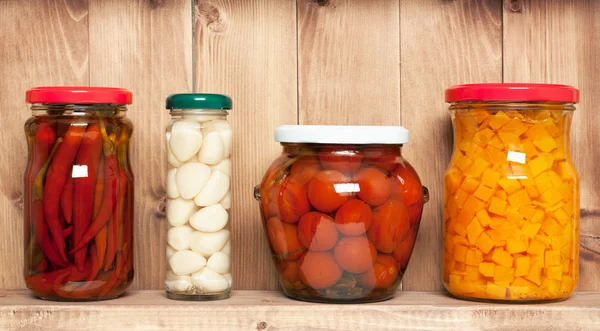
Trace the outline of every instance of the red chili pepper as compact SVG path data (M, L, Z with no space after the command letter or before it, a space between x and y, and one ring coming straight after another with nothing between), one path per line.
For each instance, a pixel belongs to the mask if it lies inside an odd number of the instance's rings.
M90 124L81 143L76 160L77 167L87 167L87 176L79 177L73 179L73 199L73 216L74 246L78 245L83 235L88 228L93 216L94 198L99 161L102 150L102 138L99 125L95 124ZM86 249L82 249L75 252L74 256L75 264L80 271L83 271L86 255Z
M118 165L114 149L114 145L106 133L106 130L103 122L101 120L100 125L100 131L102 136L105 159L104 166L104 177L105 183L102 201L97 215L96 215L78 244L70 251L73 253L87 246L90 240L94 238L102 228L108 221L116 205L116 194L118 182Z
M63 214L66 223L71 224L72 220L73 208L72 203L73 205L73 179L71 175L68 175L66 184L62 192L61 197L61 207Z
M32 213L34 228L36 239L42 248L45 257L49 259L52 264L63 267L66 266L67 259L62 259L52 243L44 218L44 204L43 206L44 197L43 182L50 163L62 142L62 138L58 138L46 161L37 174L32 187Z
M89 252L91 263L91 268L90 273L87 281L91 281L95 279L98 274L100 270L102 265L102 261L100 259L99 261L99 256L97 246L94 242L89 245Z
M35 137L32 143L31 155L25 175L24 201L25 201L24 215L25 223L25 242L28 242L30 238L31 228L30 229L31 221L31 204L31 187L38 173L47 159L50 152L56 140L56 134L54 128L48 122L43 122L38 125Z
M68 267L63 269L59 269L51 272L38 274L36 275L26 277L26 281L27 287L36 292L36 294L44 296L51 296L54 292L54 286L55 282L59 277L64 279L63 274L65 278L71 271L71 268Z
M73 229L73 226L68 226L70 227L65 228L62 230L63 234L64 239L65 238L69 237L72 233Z
M66 183L69 169L75 158L86 129L86 125L79 123L72 123L64 137L64 141L57 150L56 155L48 170L44 187L45 195L44 193L43 207L45 219L57 249L63 261L68 261L65 252L66 247L59 218L59 204L61 195Z
M118 243L122 243L122 230L121 228L127 189L127 173L125 169L120 169L119 174L119 184L117 192L117 205L113 212L113 215L108 227L108 234L106 258L104 266L104 271L107 271L114 260L118 249Z

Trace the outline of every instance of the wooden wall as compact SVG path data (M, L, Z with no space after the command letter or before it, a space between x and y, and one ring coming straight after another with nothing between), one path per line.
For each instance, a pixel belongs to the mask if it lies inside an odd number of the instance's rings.
M252 0L15 0L0 0L0 176L0 289L22 288L22 174L26 160L26 147L22 124L31 115L24 101L25 89L41 85L100 85L124 87L134 91L134 104L128 113L135 125L132 162L136 176L136 289L161 289L164 272L165 213L165 164L163 130L170 117L164 109L164 99L169 93L198 91L230 94L235 103L230 118L235 129L233 217L235 285L236 289L277 289L276 282L252 189L280 149L273 139L273 129L282 124L318 124L403 125L411 131L411 141L403 150L431 191L431 199L425 209L422 228L404 285L405 290L440 290L442 177L451 153L451 126L443 98L444 88L455 84L481 82L542 82L571 84L581 89L582 97L573 125L573 153L581 178L581 278L579 290L600 291L600 197L596 186L600 179L600 164L596 146L599 126L595 112L600 99L600 0Z

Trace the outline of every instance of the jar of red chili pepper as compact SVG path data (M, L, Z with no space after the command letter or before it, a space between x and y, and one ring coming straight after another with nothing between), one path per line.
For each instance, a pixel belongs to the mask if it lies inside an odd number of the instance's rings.
M283 145L283 153L268 169L260 185L255 188L255 197L260 203L261 214L283 290L290 298L318 302L374 302L388 299L393 297L405 271L416 239L424 203L428 200L428 194L414 169L401 155L401 147L408 142L408 131L402 127L306 126L282 126L275 131L275 140Z
M37 87L27 91L26 100L31 103L32 116L25 125L29 151L29 157L24 179L25 204L24 209L25 268L24 273L26 283L36 296L43 299L68 301L84 301L114 298L122 294L133 280L133 176L129 166L128 148L132 132L132 124L125 116L126 106L132 102L132 93L126 89L91 87Z

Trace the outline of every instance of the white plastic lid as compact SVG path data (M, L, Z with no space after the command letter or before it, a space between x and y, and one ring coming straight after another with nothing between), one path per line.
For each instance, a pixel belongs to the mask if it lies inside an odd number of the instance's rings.
M401 126L348 126L326 125L285 125L278 127L275 131L275 141L283 143L309 143L332 144L405 144L409 142L409 131Z

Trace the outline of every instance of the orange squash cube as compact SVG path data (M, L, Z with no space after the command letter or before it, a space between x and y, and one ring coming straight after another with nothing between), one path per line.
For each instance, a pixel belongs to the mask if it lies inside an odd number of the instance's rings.
M480 178L484 170L485 170L491 166L491 163L487 161L482 158L478 157L472 163L466 170L464 170L465 174L471 176Z
M531 255L539 255L544 254L544 253L546 246L541 242L537 240L532 240L530 244L528 250L527 248L527 253Z
M481 180L481 184L489 188L494 189L496 188L500 179L500 175L498 172L494 171L491 169L487 169L483 172Z
M472 193L476 190L479 185L479 180L476 178L467 176L463 181L460 187L463 190L469 193Z
M453 228L455 233L462 237L464 237L467 235L467 231L465 227L461 224L459 222L455 222L457 223L454 223L454 228Z
M526 252L528 248L528 244L526 241L513 239L507 239L506 246L506 251L511 254Z
M510 150L519 149L521 148L520 144L520 140L519 136L511 132L499 132L498 135L500 139L505 146L505 148L507 148Z
M446 184L445 188L447 192L452 193L456 192L460 186L461 185L462 177L463 179L462 173L458 168L454 167L452 167L447 173L445 176L445 184Z
M470 244L475 245L476 241L479 237L484 231L483 227L480 223L477 217L474 217L469 224L466 229L466 233L468 240Z
M546 218L542 223L541 229L549 236L558 236L562 235L563 231L564 231L562 226L552 218Z
M483 255L481 251L474 249L469 249L466 256L465 263L467 265L473 266L477 266L481 263L483 262Z
M458 262L465 263L466 259L466 255L469 248L466 246L461 245L457 245L455 248L454 255L454 259Z
M536 264L532 264L528 274L525 278L526 279L539 286L541 283L541 278L542 270L541 266L540 266Z
M537 176L546 170L550 169L551 165L551 162L549 165L547 157L539 156L530 161L528 164L532 174L535 178Z
M485 232L480 235L476 241L475 246L477 247L485 254L489 253L492 249L494 247L494 243L490 236Z
M495 115L491 116L490 121L488 125L495 130L499 129L509 121L510 119L506 114L505 112L497 112Z
M494 131L491 130L487 128L482 128L484 129L479 130L473 135L473 139L472 141L481 146L485 147L486 143L494 136Z
M534 145L544 152L549 152L558 147L555 140L548 134L547 136L544 136L537 139L533 140Z
M506 192L506 193L510 195L517 192L523 187L517 178L514 178L504 177L500 179L499 184Z
M487 148L489 148L491 146L498 150L503 150L501 149L505 148L504 144L501 140L498 135L495 135L488 141L486 149Z
M473 162L471 159L466 156L458 156L455 162L455 164L460 170L464 172L470 167Z
M566 295L570 293L574 290L573 278L572 277L567 275L563 275L561 284L560 291L561 294Z
M538 151L533 143L530 139L522 139L521 142L522 148L528 159L530 159L538 155Z
M559 163L556 166L556 171L562 180L571 180L575 177L576 173L574 169L570 163L564 161Z
M551 250L553 251L546 251L545 254L545 267L547 268L552 266L556 266L561 264L561 256L560 251L556 250ZM562 271L562 266L561 269Z
M503 286L500 286L490 282L486 285L486 297L490 299L506 299L507 291L507 287Z
M495 272L495 264L493 263L487 262L483 262L479 264L479 271L483 276L488 277L493 277Z
M564 199L563 195L561 193L558 189L553 187L549 189L541 194L540 199L541 201L550 205L550 206L555 204L559 202Z
M494 195L497 198L506 201L508 196L508 194L503 190L497 190Z
M536 211L533 216L531 220L529 220L533 223L540 223L544 218L545 214L544 212L540 210L536 210Z
M459 189L455 194L453 198L456 204L459 208L463 208L467 199L469 198L470 194L467 192L461 189Z
M524 223L521 229L521 234L525 237L531 239L535 237L538 233L541 227L541 223L533 223L527 222L525 223Z
M493 251L492 256L492 260L497 264L501 266L510 267L512 267L514 258L506 251L500 248L497 248Z
M508 201L510 205L519 208L523 205L527 205L531 204L531 201L528 194L527 193L526 189L522 189L508 196Z
M476 216L482 226L485 227L489 226L491 219L489 215L485 209L482 209L476 213Z
M489 201L493 195L494 194L494 190L490 188L483 185L481 185L474 191L473 195L481 200L485 201Z
M546 268L547 269L547 273L548 279L557 280L559 281L562 280L562 274L563 276L562 269L563 269L561 265L556 265L558 266L554 266Z
M464 280L470 281L474 281L478 280L482 278L479 272L478 267L474 266L467 265L466 268L466 273L464 277Z
M488 211L492 213L500 216L504 216L506 214L506 210L507 202L503 200L499 199L495 197L492 197L488 209Z
M515 276L518 277L525 276L529 274L529 272L531 264L531 258L528 256L522 256L520 257L516 257L515 260Z
M517 136L517 137L521 135L527 131L529 127L525 124L524 124L522 120L518 119L510 119L500 130L500 132L507 133L511 133Z
M503 283L501 284L507 283L511 283L513 282L515 273L515 269L511 267L501 266L503 265L497 265L494 271L494 275L493 279L496 284Z

